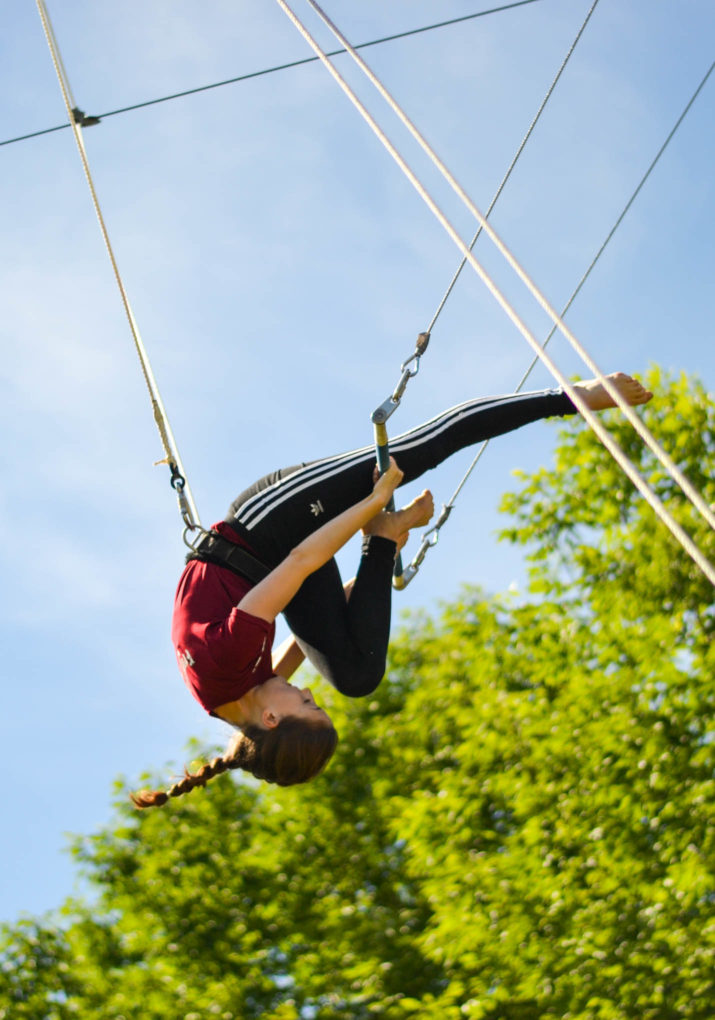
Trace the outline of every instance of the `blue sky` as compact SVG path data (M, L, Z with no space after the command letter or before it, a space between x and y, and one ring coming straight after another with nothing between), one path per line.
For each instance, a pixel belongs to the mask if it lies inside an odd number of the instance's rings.
M370 442L369 414L391 391L417 334L429 322L460 258L454 247L321 66L313 64L104 120L84 135L108 229L205 525L221 518L235 493L267 470ZM66 832L89 832L107 820L113 779L180 766L188 737L223 744L226 731L198 711L177 673L168 636L172 597L183 559L179 519L165 469L151 466L162 455L128 329L69 130L0 148L3 187L2 362L2 641L4 784L2 918L51 909L73 890L73 867L63 851ZM495 227L555 305L563 305L711 62L715 10L709 0L602 0L492 218ZM713 134L715 83L710 80L568 316L572 328L604 369L643 370L651 360L715 383L712 300ZM591 3L578 0L543 1L368 50L367 58L480 207L485 209ZM76 100L87 113L97 113L307 56L306 47L277 5L257 0L110 4L55 0L50 10ZM537 424L489 450L416 582L395 600L396 608L435 607L469 581L495 591L524 584L522 557L496 542L498 495L513 484L510 471L549 463L555 431ZM421 370L393 421L396 432L474 394L510 392L530 360L529 349L472 271L466 270L440 319ZM2 139L61 123L65 113L35 6L13 0L4 8ZM352 41L362 41L487 8L474 1L332 0L326 8ZM474 224L343 56L338 62L467 238ZM539 336L549 331L545 317L485 240L479 254ZM438 505L449 497L470 459L463 455L428 478ZM565 341L555 338L552 351L564 372L582 372ZM295 7L329 49L335 44L300 0ZM357 555L353 546L340 558L347 575ZM551 385L539 367L532 388Z

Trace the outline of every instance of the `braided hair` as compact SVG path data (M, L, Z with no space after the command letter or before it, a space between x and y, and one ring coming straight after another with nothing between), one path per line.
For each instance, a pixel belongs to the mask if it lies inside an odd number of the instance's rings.
M224 755L215 758L194 773L186 771L183 778L165 791L142 790L129 795L137 808L165 805L169 798L183 795L198 786L205 786L209 780L229 769L241 769L250 773L256 778L283 786L287 786L306 782L318 775L327 764L337 746L338 736L333 726L315 725L305 720L286 716L274 728L266 729L255 726L246 726L233 737Z

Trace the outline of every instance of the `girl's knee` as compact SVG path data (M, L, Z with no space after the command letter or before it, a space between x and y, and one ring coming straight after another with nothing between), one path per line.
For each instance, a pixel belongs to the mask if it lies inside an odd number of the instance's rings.
M342 665L333 672L329 679L333 686L343 695L352 698L364 697L373 693L379 685L384 675L385 669L385 663L363 663L352 663Z

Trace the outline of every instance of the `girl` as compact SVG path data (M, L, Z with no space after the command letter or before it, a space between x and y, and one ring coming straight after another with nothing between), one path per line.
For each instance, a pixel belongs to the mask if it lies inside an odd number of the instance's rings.
M404 509L387 513L384 509L397 486L411 482L458 450L545 417L577 413L573 403L560 389L471 400L396 438L390 445L395 457L388 471L376 481L374 451L371 447L281 470L259 480L234 501L225 520L217 524L189 558L177 590L172 635L180 670L193 695L206 710L238 730L225 754L165 791L143 791L131 796L138 808L160 805L230 768L242 768L258 778L285 786L307 781L324 769L337 744L337 734L327 713L317 705L311 692L287 682L305 657L338 691L352 698L373 693L384 674L390 628L391 578L396 552L405 544L410 528L426 525L434 512L432 497L428 489ZM360 529L364 537L357 577L343 587L333 555ZM617 372L609 378L630 405L644 404L653 395L632 377ZM595 380L574 384L593 411L615 406L603 386ZM293 635L272 655L276 616L282 611Z

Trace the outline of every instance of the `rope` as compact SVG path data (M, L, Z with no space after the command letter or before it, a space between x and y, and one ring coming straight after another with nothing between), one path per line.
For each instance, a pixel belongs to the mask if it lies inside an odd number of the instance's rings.
M715 530L715 515L704 500L653 436L632 408L599 368L555 309L532 280L446 166L392 96L315 0L306 1L345 47L371 83L385 100L467 208L476 218L487 235L542 308L547 313L624 414L633 427L673 479L711 527ZM463 253L518 328L520 321L507 301L501 295L481 266L474 258L455 232L453 238L460 248L465 248ZM535 353L549 366L539 344L533 342ZM285 7L284 0L278 0L280 6ZM333 68L326 57L326 66Z
M320 59L316 56L302 59L266 68L202 86L197 87L123 107L97 115L96 120L102 120L112 116L129 112L255 78L315 62ZM540 1L541 0L518 0L504 5L386 36L355 45L356 50L371 47L439 29ZM1 141L0 146L12 144L71 127L67 122L58 125ZM327 56L335 56L346 52L343 48L328 52Z
M186 479L174 438L159 392L117 264L97 196L91 173L80 127L74 111L76 109L44 0L36 0L38 9L67 111L68 118L74 134L94 207L127 317L140 363L143 376L149 392L153 413L165 455L165 460L156 463L167 463L171 471L171 483L177 494L180 510L187 529L192 530L201 526L191 491Z
M400 365L401 376L397 386L391 395L373 415L382 413L389 417L399 405L408 382L418 374L422 355L426 350L432 331L467 262L463 257L426 330L419 334L414 353ZM489 218L546 106L599 1L595 0L592 5L530 125L485 213L485 219ZM469 251L473 250L482 232L480 225L469 244ZM409 367L411 362L416 363L414 368Z
M581 414L658 516L711 582L715 585L715 568L704 556L690 537L672 516L577 392L546 352L542 350L537 340L473 254L401 155L333 65L285 0L275 0L321 60L326 68L353 103L410 181L456 245L532 348L559 382ZM617 404L630 409L618 392L599 370L594 368L594 372ZM568 338L572 336L571 331L538 291L540 302ZM471 202L467 199L484 230L501 251L504 245ZM507 261L518 267L520 277L529 279L510 253ZM710 519L715 519L698 494L690 487ZM432 152L413 126L412 130L421 140L420 144ZM313 8L319 10L313 0L306 0ZM361 59L354 52L350 54L361 63ZM659 449L658 445L651 436L652 443ZM456 189L463 194L455 181ZM640 426L640 419L633 415ZM530 280L531 288L536 289Z
M48 40L52 39L52 45L50 46L56 71L61 84L64 83L63 96L66 89L67 96L64 97L66 104L71 102L71 109L76 108L76 102L69 81L61 54L57 45L53 26L47 9L43 3L40 13L42 18L44 12L43 24Z
M401 364L401 377L395 390L372 415L373 424L387 418L397 409L408 382L418 374L422 355L426 351L432 331L466 263L467 259L463 257L426 330L419 334L415 350L411 357ZM543 112L599 1L595 0L590 9L534 117L486 211L485 218L490 216ZM400 591L415 577L429 548L436 544L441 528L448 518L456 498L471 472L470 468L461 483L449 504L443 506L442 512L433 526L424 534L418 551L407 568L403 568L401 557L397 558L392 584ZM480 225L469 244L469 251L473 250L482 231ZM485 442L472 463L474 468L487 444ZM385 445L388 438L385 432ZM409 366L414 361L414 368ZM378 461L380 448L378 444Z
M578 32L530 125L485 213L485 219L489 218L507 183L556 86L578 43L599 1L594 0ZM463 257L454 275L425 332L431 333L459 277L467 262ZM482 232L481 224L469 244L469 251L473 250Z
M700 82L618 217L561 312L561 318L566 315L600 258L666 149L715 67L714 62ZM456 500L471 474L491 441L486 439L479 447L467 470L434 526L424 533L421 544L416 555L407 569L414 575L422 562L429 548L435 545L439 537L439 532L454 507ZM535 355L513 392L519 393L539 360ZM554 324L543 343L542 348L546 347L558 328Z

